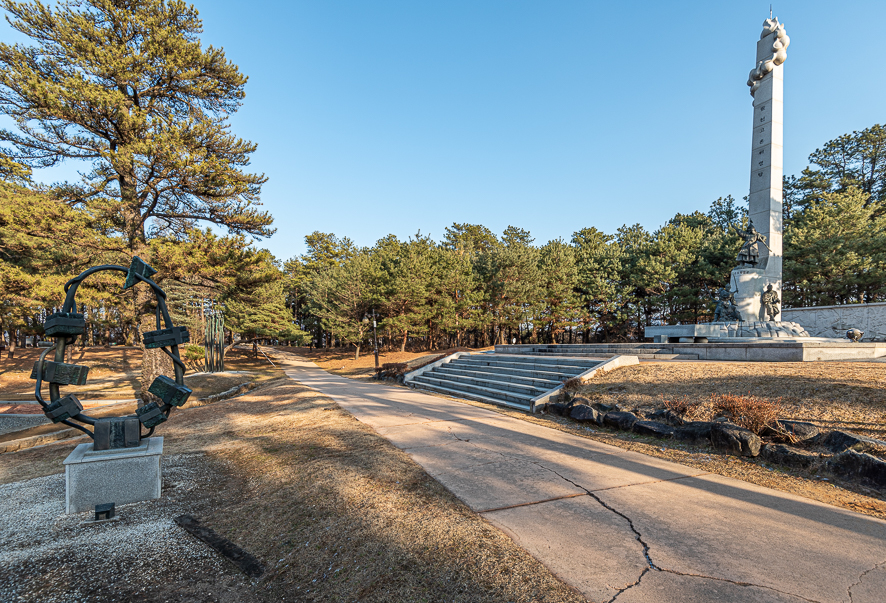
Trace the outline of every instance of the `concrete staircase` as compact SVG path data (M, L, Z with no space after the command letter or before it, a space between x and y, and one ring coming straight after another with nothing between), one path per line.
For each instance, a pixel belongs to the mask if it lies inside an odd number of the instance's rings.
M618 355L630 355L647 360L699 360L699 355L676 349L674 345L666 345L651 343L617 343L603 344L561 344L539 345L513 345L495 346L496 355L503 354L517 354L527 356L546 356L569 357L598 358L608 358Z
M458 398L464 398L531 411L535 402L570 378L580 375L602 363L600 359L552 356L541 358L536 355L497 353L464 354L448 358L408 374L405 381L408 386L440 393Z

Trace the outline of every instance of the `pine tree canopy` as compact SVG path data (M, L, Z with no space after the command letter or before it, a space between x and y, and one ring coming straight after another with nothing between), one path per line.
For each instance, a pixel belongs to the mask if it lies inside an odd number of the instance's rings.
M212 222L233 232L265 237L273 232L271 215L258 209L264 176L245 171L256 145L231 134L227 119L241 104L247 79L220 49L200 47L201 24L196 8L175 0L65 0L55 4L0 0L11 26L34 40L35 46L0 43L0 111L16 120L16 130L0 130L0 142L8 143L0 168L21 177L22 167L41 168L76 159L91 165L80 182L58 185L53 193L73 206L83 207L125 238L131 249L138 249L153 235L178 235L198 222Z

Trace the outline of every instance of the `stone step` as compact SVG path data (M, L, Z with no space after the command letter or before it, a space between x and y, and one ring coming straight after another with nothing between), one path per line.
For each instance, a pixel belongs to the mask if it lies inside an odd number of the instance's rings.
M450 363L456 368L460 368L468 370L504 369L525 370L540 372L554 373L564 378L568 378L579 375L587 370L585 367L561 367L557 365L546 362L540 362L537 364L517 363L513 363L502 361L497 362L481 363Z
M585 360L569 355L546 354L546 357L559 361L559 364L566 366L579 366L586 369L594 366L599 363L592 360ZM514 362L525 362L529 363L538 362L534 355L520 354L510 354L497 353L493 354L480 354L469 357L474 360L481 359L485 357L503 359Z
M451 363L448 365L441 365L438 369L454 370L463 371L474 373L489 373L504 377L520 379L527 379L558 384L573 376L556 370L537 370L533 368L516 368L482 365L484 366L458 365L454 365Z
M661 343L647 342L637 342L633 343L610 343L588 344L567 344L559 345L553 344L547 345L543 344L496 346L495 354L521 354L525 350L549 350L553 351L584 350L607 348L623 350L637 348L659 348L663 347Z
M528 371L517 369L501 369L493 367L484 367L485 370L451 367L446 364L435 368L432 372L436 374L447 374L484 379L504 380L541 387L546 391L557 387L565 377L558 373L546 373L541 377L524 374L529 373L537 374L537 372Z
M416 388L439 393L453 397L474 400L496 405L500 405L521 410L528 411L532 410L528 402L515 402L482 395L474 392L466 391L452 387L413 381L412 383Z
M460 358L447 364L468 368L487 367L496 367L553 372L572 376L577 375L599 364L600 360L582 359L587 365L562 364L557 360L547 357L541 358L537 357L515 361L505 357L488 356L480 360Z
M559 383L551 387L524 384L512 381L508 379L502 380L494 375L487 377L478 377L459 375L455 375L445 372L437 372L436 369L419 376L434 378L456 383L484 387L490 387L495 389L529 395L531 397L535 397L555 387L559 386Z
M639 358L640 359L647 359L670 360L674 359L689 360L696 360L699 358L698 354L680 354L669 351L665 351L660 353L644 353L637 351L633 351L628 354ZM590 354L576 353L577 356L589 358L594 356ZM549 355L539 352L534 354L540 357L546 357ZM618 354L611 354L614 355L620 355L625 353L621 352Z
M538 348L522 350L518 353L521 355L528 355L542 353L547 355L556 356L569 357L576 354L610 353L615 354L623 354L630 353L634 351L641 351L647 353L655 353L666 352L670 350L671 346L665 347L660 345L652 346L639 346L621 347L605 346L604 345L593 347L578 347L567 349L554 349ZM505 355L497 353L495 355Z
M520 393L484 386L451 381L444 379L435 378L425 373L412 380L411 383L416 385L421 384L425 384L445 388L462 392L475 394L496 400L504 401L520 405L527 408L530 406L531 400L537 396L526 393Z

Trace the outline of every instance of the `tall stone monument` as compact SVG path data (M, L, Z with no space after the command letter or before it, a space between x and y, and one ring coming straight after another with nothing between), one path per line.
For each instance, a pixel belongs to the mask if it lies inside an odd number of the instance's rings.
M749 218L757 232L764 236L765 244L756 244L759 254L756 266L741 265L732 272L732 288L736 290L735 301L744 320L749 322L766 320L761 301L764 292L770 284L780 299L782 286L782 252L783 226L782 222L783 138L783 70L790 41L783 26L777 18L764 20L761 36L756 46L756 67L750 71L748 83L753 100L753 128L749 201Z

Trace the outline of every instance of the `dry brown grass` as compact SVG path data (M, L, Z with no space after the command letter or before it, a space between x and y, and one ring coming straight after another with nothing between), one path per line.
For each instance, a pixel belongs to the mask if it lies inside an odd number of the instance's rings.
M122 399L135 398L139 387L141 352L138 348L116 346L112 348L75 348L72 363L90 366L87 384L70 390L81 398L95 400L102 399ZM241 383L251 381L262 382L283 376L282 370L275 368L260 354L256 359L246 350L235 348L226 353L225 366L227 372L214 375L198 374L186 374L186 384L194 390L193 398L195 399L222 392ZM32 368L42 350L30 348L24 350L17 350L15 359L4 359L0 364L0 401L32 401L34 382L29 378ZM230 374L244 371L250 373L243 375Z
M461 503L402 452L326 398L291 381L281 378L243 397L179 412L157 432L165 437L165 455L203 453L229 469L216 509L200 519L208 526L260 558L268 571L252 588L253 601L350 601L383 602L400 601L503 602L579 602L585 599L552 575L545 567ZM73 443L62 443L4 456L0 469L0 483L58 472ZM176 593L175 583L163 590Z
M782 417L810 421L828 429L849 429L875 438L886 439L886 363L847 362L768 363L694 362L658 362L626 367L600 375L583 387L580 394L595 401L616 402L627 408L653 409L662 406L666 401L691 405L704 405L714 395L751 396L759 400L779 401Z
M775 424L777 419L784 416L784 407L779 400L769 400L755 396L728 394L712 394L707 400L697 401L685 396L671 400L667 399L663 400L663 405L667 408L682 415L689 421L709 421L718 416L726 417L732 422L761 436L767 428L772 428Z

